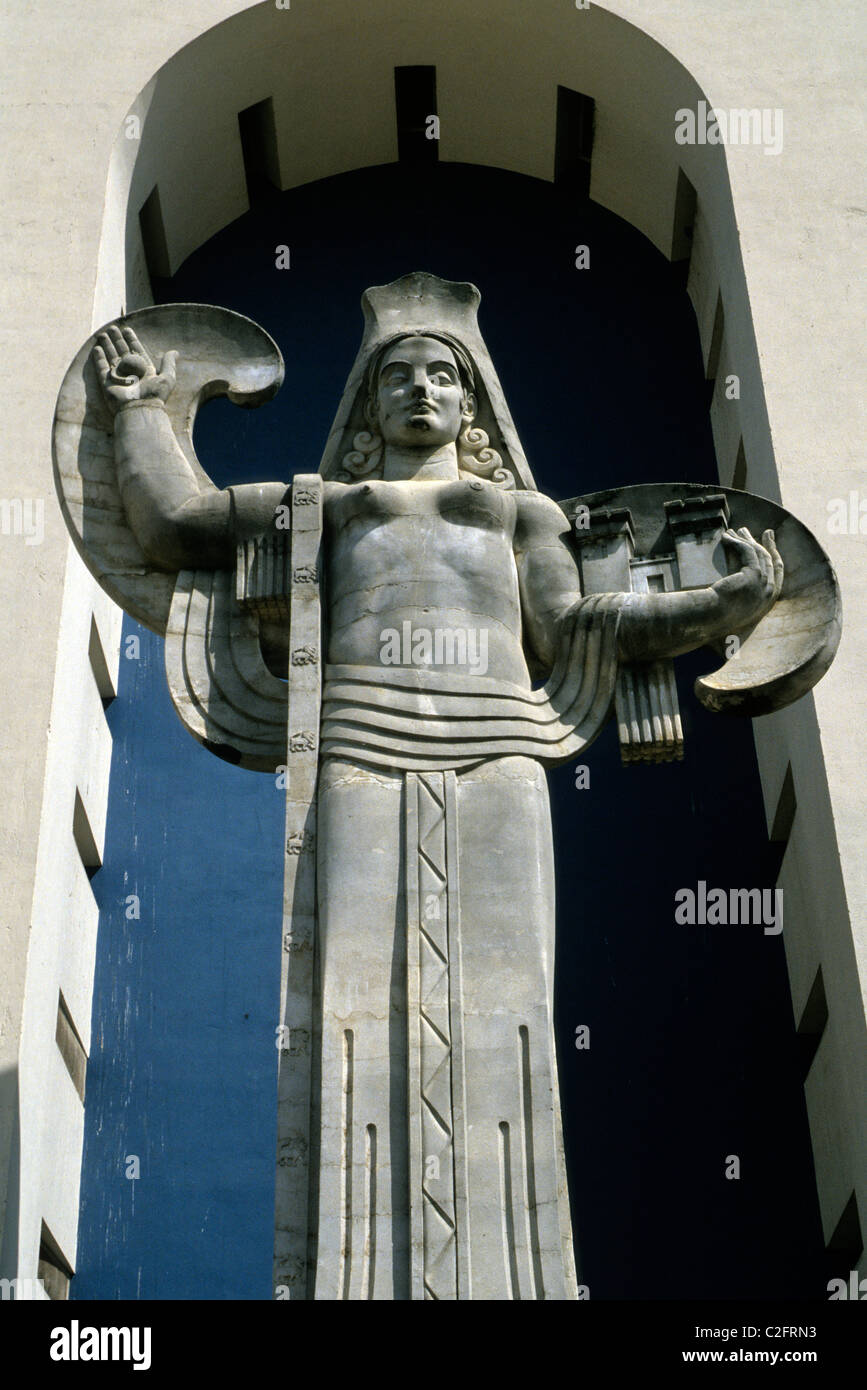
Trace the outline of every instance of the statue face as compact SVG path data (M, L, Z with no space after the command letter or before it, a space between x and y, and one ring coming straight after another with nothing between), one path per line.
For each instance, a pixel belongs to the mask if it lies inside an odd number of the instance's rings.
M455 442L462 427L471 414L454 354L446 344L431 338L414 337L401 340L387 352L380 369L376 400L377 422L386 443L406 447L430 447Z

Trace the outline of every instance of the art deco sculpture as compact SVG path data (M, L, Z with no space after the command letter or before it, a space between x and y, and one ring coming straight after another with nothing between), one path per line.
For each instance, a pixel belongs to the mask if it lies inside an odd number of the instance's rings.
M839 634L839 601L831 568L813 537L777 504L730 490L675 483L622 489L558 505L537 491L475 318L480 295L474 287L417 273L364 294L365 335L317 472L274 484L214 488L195 457L191 429L198 403L216 393L255 406L279 389L283 359L267 334L239 315L197 304L146 308L92 336L67 373L56 413L55 459L60 501L81 553L103 587L133 616L164 635L171 696L187 729L220 757L279 777L287 795L275 1283L282 1297L325 1299L568 1299L578 1296L561 1133L552 1011L554 931L553 851L544 768L580 754L616 708L624 761L672 759L683 752L672 657L711 641L732 658L698 685L708 709L751 715L780 707L810 688L831 662Z

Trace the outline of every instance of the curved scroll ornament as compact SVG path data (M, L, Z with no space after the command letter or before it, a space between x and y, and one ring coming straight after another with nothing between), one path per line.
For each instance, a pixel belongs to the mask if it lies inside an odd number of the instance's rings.
M91 356L100 328L83 344L66 373L59 394L53 428L53 456L56 486L65 520L83 560L102 587L129 614L156 633L165 633L176 577L156 569L147 560L127 520L117 485L112 417L103 396ZM165 304L134 311L118 321L133 328L155 361L172 348L179 352L176 384L165 405L176 439L203 487L211 486L195 454L192 433L198 407L210 398L226 395L233 403L252 408L272 398L282 383L285 366L278 346L264 330L243 315L218 307L199 304Z
M257 619L241 609L234 595L234 576L228 571L181 571L176 582L165 637L166 674L173 703L186 729L202 744L221 758L250 770L273 772L286 761L288 685L268 671L260 650Z
M710 645L728 658L720 668L696 680L695 691L702 704L711 712L752 717L782 709L809 691L830 666L840 640L842 617L839 587L830 561L812 533L778 503L740 490L687 483L666 483L621 487L574 498L560 504L572 523L581 563L583 592L660 592L707 587L728 572L721 536L725 529L746 527L756 536L772 528L786 571L778 600L759 622ZM671 662L625 663L618 679L617 710L624 761L659 761L682 756L682 736Z

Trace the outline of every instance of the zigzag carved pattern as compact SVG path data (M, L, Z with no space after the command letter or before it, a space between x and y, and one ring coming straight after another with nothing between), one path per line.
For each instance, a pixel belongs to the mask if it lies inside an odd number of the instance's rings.
M445 806L442 774L426 774L418 777L418 875L420 914L419 960L420 982L421 1109L423 1160L422 1206L424 1249L424 1297L431 1300L454 1299L457 1295L452 1101L451 1048L449 1011L448 890L445 842Z

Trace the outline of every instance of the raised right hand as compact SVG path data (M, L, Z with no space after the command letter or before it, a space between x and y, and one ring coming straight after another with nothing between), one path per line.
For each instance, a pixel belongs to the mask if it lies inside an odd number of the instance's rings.
M131 402L153 399L165 402L175 385L178 351L169 351L164 354L158 370L132 328L113 324L99 334L92 352L92 357L104 396L113 414Z

